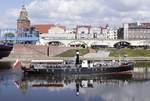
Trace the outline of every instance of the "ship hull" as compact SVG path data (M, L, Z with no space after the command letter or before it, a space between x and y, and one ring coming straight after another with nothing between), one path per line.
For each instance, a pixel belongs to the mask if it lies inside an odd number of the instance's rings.
M105 67L101 68L102 67L96 68L82 68L84 67L80 68L81 67L77 68L78 67L74 68L76 67L72 68L55 68L39 69L32 69L22 68L22 70L23 70L25 74L115 74L113 75L119 74L123 74L132 73L133 67L132 65L125 65L127 66L112 67L108 67L110 68Z
M0 44L0 58L6 57L9 56L10 53L13 48L13 45L4 44Z
M0 58L7 57L8 57L11 51L0 51Z

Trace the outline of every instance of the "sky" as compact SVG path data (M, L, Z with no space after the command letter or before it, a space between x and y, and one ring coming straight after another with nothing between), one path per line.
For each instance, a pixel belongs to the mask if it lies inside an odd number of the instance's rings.
M103 26L107 24L114 26L120 26L124 23L135 22L150 22L150 0L2 0L0 4L0 20L1 20L0 24L0 28L16 28L16 21L19 15L19 13L23 4L25 4L26 7L28 11L29 19L30 19L32 24L51 23L55 24L59 24L68 26L79 25L88 25L99 26Z

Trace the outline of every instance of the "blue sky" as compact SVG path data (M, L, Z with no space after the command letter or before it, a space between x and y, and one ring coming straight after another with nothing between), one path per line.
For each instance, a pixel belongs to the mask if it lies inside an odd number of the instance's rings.
M28 4L28 3L32 1L33 0L24 0L26 1L22 0L2 0L0 4L0 12L1 12L5 13L8 9L12 9L21 7L21 6L24 2Z
M116 26L123 24L121 23L136 22L150 22L150 0L25 0L25 1L26 7L29 13L29 17L30 19L32 24L41 23L49 23L60 24L69 26L70 25L77 25L81 24L90 25L103 25L108 24ZM16 26L16 21L18 17L19 12L24 1L24 0L2 0L0 4L0 10L1 14L0 19L1 20L0 24L0 28L15 28Z
M15 22L17 18L15 18L17 17L11 14L8 14L9 11L16 9L20 9L23 4L26 3L27 4L31 2L31 0L24 0L26 1L22 0L2 0L0 4L0 15L1 13L0 18L1 22L0 23L0 28L15 28L16 27Z

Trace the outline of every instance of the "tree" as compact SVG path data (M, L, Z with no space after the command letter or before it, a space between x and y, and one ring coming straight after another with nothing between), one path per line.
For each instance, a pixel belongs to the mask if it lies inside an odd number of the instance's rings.
M10 32L11 33L5 33L5 35L3 36L8 37L15 37L15 34Z
M9 33L5 33L4 35L6 38L10 38L15 37L15 34L10 32ZM16 41L9 40L4 41L7 43L14 43Z

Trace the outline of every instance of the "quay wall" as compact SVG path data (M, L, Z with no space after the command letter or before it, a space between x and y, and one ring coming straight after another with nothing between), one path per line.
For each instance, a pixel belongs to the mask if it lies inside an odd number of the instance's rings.
M8 57L3 57L5 58L0 59L0 61L8 61L12 62L16 61L17 57L18 58L22 61L26 62L30 62L33 59L63 59L66 60L75 58L73 57L67 57L69 58L63 57L54 57L57 55L63 52L71 49L76 49L72 47L61 47L63 46L59 47L50 46L42 45L33 45L25 44L27 45L17 44L19 45L14 45L13 49ZM100 58L99 56L99 58L91 56L90 58L87 58L83 56L83 58L81 55L81 59L96 60L112 60L117 59L117 60L121 58L117 57L106 57ZM139 61L150 61L150 57L127 57L128 60ZM47 56L48 50L48 46L49 48L49 56ZM122 57L121 59L123 59Z
M14 61L18 58L23 61L29 61L33 59L47 59L52 58L52 57L61 53L70 49L74 49L70 47L57 47L42 45L29 45L25 44L27 45L14 45L13 49L9 55L8 57L5 57L0 60L1 61L6 61L4 60L9 61ZM48 53L49 51L49 55L48 57Z

